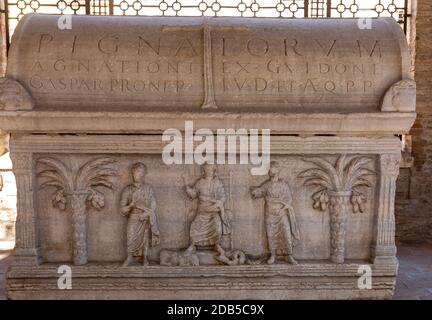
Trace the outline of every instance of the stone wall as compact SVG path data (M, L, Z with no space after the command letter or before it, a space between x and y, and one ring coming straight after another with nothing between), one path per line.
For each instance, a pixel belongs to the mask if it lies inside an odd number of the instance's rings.
M412 153L414 160L412 168L402 170L399 186L403 185L405 180L405 189L408 183L409 192L406 197L402 196L397 199L396 215L397 227L397 237L400 242L419 242L432 241L432 185L431 181L432 171L432 105L430 96L432 92L432 2L428 0L417 0L415 71L415 77L417 84L417 120L411 131L412 139ZM407 170L411 174L410 181L406 180Z

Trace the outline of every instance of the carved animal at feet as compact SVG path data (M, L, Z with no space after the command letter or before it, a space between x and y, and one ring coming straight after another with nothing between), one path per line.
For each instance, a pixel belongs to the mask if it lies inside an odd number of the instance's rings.
M219 255L218 254L215 258L220 262L227 265L243 265L247 263L248 261L247 257L246 257L245 253L240 250L235 249L233 250L226 250L226 251L219 247L218 251Z
M160 255L160 265L165 266L199 266L199 261L198 256L194 253L183 251L161 250Z

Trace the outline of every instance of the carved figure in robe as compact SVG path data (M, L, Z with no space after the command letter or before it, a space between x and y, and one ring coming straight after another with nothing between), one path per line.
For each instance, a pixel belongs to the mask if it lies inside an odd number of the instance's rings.
M289 186L280 176L281 167L279 163L272 161L270 165L269 173L269 179L260 186L255 188L251 188L251 193L253 198L265 198L265 206L264 211L266 231L270 256L267 261L268 264L273 264L276 259L277 250L286 252L287 256L287 261L291 264L298 264L293 255L293 249L294 241L299 240L299 233L294 210L292 203L292 194Z
M153 191L151 186L145 182L145 177L147 173L147 167L142 163L137 163L132 166L131 170L133 183L125 188L122 193L120 203L120 210L121 214L128 217L127 230L127 257L122 266L129 266L133 261L135 256L142 256L143 265L149 265L148 255L150 246L155 246L159 244L159 232L156 213L156 202Z
M222 235L230 234L230 223L224 208L226 197L224 188L222 183L217 176L216 171L216 166L211 164L204 164L202 167L202 177L192 185L186 185L186 192L190 199L198 199L198 205L192 222L190 228L190 245L187 250L189 252L195 252L196 246L205 247L212 247L217 251L223 250L220 245Z

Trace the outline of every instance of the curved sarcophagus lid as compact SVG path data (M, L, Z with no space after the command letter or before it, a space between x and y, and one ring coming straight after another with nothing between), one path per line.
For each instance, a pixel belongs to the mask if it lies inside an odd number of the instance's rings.
M405 37L397 23L392 18L374 19L370 30L362 28L357 19L301 19L245 18L127 17L73 16L66 24L60 16L32 14L24 17L18 26L13 37L8 64L7 76L16 80L26 88L35 101L35 110L138 111L170 111L191 112L209 110L236 112L252 111L267 112L335 112L339 113L380 112L384 94L394 84L409 78L409 53Z

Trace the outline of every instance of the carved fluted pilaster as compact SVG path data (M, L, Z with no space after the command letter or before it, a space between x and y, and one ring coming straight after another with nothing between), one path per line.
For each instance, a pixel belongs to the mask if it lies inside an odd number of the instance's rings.
M39 264L40 260L35 214L34 195L34 187L35 179L33 167L33 153L17 153L11 152L11 157L13 165L13 171L15 176L17 189L17 209L16 232L16 241L14 255L15 256L14 263L17 264L35 265Z
M377 226L375 243L373 250L374 263L388 263L397 264L395 240L395 219L394 212L396 185L396 181L399 173L400 154L385 154L380 156L380 176L378 202Z

